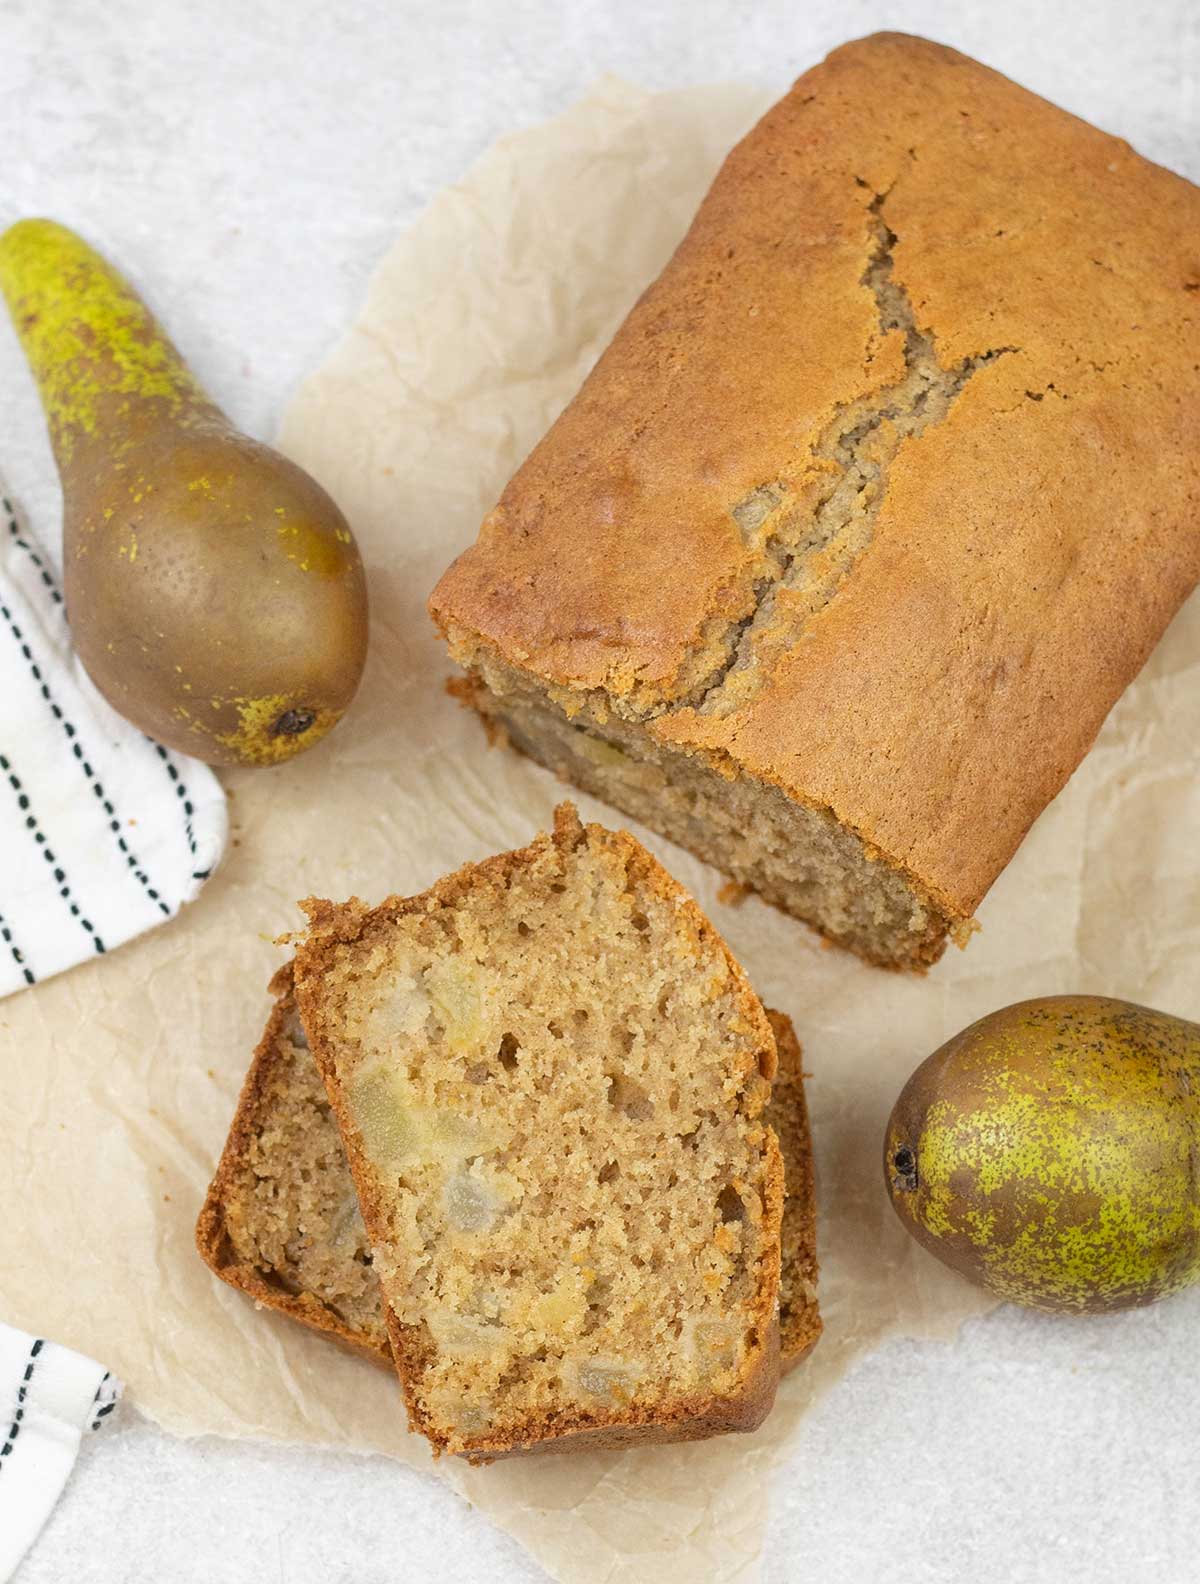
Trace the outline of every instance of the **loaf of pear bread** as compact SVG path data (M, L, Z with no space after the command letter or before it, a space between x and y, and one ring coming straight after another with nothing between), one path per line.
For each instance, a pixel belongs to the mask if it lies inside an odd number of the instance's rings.
M433 591L430 610L467 676L463 693L516 747L688 848L869 961L920 969L970 932L978 905L1043 808L1061 789L1200 572L1200 191L1109 136L949 48L886 33L842 47L805 75L730 154L676 254L634 307L577 395L512 480L478 535Z

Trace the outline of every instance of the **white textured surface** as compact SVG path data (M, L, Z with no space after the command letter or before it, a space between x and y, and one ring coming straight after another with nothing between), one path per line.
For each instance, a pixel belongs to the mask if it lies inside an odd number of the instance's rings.
M110 249L142 283L200 374L240 423L267 435L296 383L328 348L359 304L372 264L424 201L502 132L559 111L605 69L657 87L743 75L780 87L838 41L886 25L927 33L963 48L1131 141L1145 153L1200 179L1200 13L1190 0L1073 4L759 0L743 7L709 0L535 0L409 0L335 7L283 0L196 5L138 0L0 0L0 222L48 211ZM860 1367L810 1419L800 1458L775 1491L767 1579L977 1581L1157 1579L1172 1584L1198 1575L1192 1542L1200 1512L1192 1450L1200 1400L1193 1363L1200 1294L1108 1322L1060 1323L1005 1310L970 1327L954 1348L893 1346ZM427 1573L515 1582L543 1575L439 1485L385 1461L207 1442L178 1444L135 1419L86 1451L62 1505L20 1576L20 1584L128 1580L373 1584ZM14 341L0 326L0 459L42 534L58 509L52 464Z
M1144 1584L1190 1584L1197 1576L1195 1335L1200 1324L1200 1293L1115 1321L1061 1322L1009 1309L968 1324L955 1347L888 1345L853 1373L809 1418L799 1458L774 1488L764 1584ZM388 1460L219 1441L172 1442L123 1408L121 1424L85 1445L67 1494L15 1584L329 1584L390 1584L423 1578L532 1584L546 1577L508 1536L498 1533L446 1488ZM120 1551L96 1546L97 1528L120 1538ZM663 1584L693 1583L664 1573Z

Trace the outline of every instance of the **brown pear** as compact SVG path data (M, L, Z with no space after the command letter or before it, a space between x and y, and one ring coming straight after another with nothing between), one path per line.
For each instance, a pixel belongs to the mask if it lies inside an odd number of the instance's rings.
M214 764L272 765L318 742L341 717L357 689L365 659L368 624L364 573L353 535L337 506L313 479L278 453L238 432L206 395L148 310L118 272L71 231L49 220L20 221L0 236L0 283L42 398L64 492L63 555L67 612L77 652L96 686L119 712L156 740Z

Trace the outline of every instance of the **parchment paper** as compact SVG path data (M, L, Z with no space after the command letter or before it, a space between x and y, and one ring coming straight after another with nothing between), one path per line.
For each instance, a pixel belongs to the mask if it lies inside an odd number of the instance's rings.
M458 863L522 842L547 822L562 787L518 756L487 749L479 726L442 694L447 665L423 614L427 590L578 383L632 301L670 254L724 152L765 106L761 92L729 86L653 96L610 80L559 120L505 140L436 203L383 263L358 324L295 401L283 428L284 447L331 489L356 527L370 571L374 628L369 674L351 717L318 750L283 768L228 776L234 841L224 867L177 923L0 1006L0 1087L5 1125L0 1162L0 1316L105 1359L143 1410L176 1432L271 1436L383 1452L430 1467L424 1443L406 1434L392 1380L285 1321L259 1312L211 1278L192 1250L192 1225L267 1006L265 983L281 956L271 937L298 924L295 897L415 891ZM878 1157L886 1113L913 1065L952 1032L984 1012L1023 996L1071 989L1118 994L1198 1017L1200 847L1194 745L1200 736L1200 605L1192 601L1107 724L1098 745L987 899L974 943L920 980L870 970L753 899L736 909L717 902L720 878L680 850L639 830L718 923L766 1000L791 1012L806 1048L819 1175L824 1338L757 1435L676 1449L538 1460L475 1471L444 1464L440 1471L565 1581L757 1578L768 1467L796 1448L805 1411L865 1351L889 1336L947 1337L988 1302L914 1246L891 1216ZM612 811L581 797L586 815L614 820Z

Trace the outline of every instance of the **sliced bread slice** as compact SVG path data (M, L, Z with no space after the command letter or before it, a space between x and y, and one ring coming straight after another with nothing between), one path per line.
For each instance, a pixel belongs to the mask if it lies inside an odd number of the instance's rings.
M392 1364L382 1301L357 1206L354 1185L320 1074L298 1021L289 963L271 983L276 999L243 1088L225 1147L198 1222L197 1243L201 1256L217 1276L256 1301L346 1343L376 1363ZM811 1147L799 1043L787 1015L767 1008L780 1058L766 1115L781 1144L785 1175L780 1294L781 1364L787 1371L808 1354L821 1332L816 1286L815 1204Z
M201 1257L220 1278L262 1303L389 1365L391 1357L378 1285L354 1187L320 1073L310 1053L295 1003L290 962L274 976L270 988L276 999L252 1059L221 1159L198 1219L196 1238Z
M772 1404L779 1371L778 1302L783 1171L778 1143L764 1116L777 1056L771 1027L741 968L691 898L629 834L581 824L570 804L556 811L555 831L523 849L459 870L416 899L391 898L377 908L312 900L294 964L297 1001L342 1132L385 1301L390 1338L412 1425L438 1449L482 1460L538 1449L686 1439L757 1426Z

